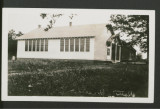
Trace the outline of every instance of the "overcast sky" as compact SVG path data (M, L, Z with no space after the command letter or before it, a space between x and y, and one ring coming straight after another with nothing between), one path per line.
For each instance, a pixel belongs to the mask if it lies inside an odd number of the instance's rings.
M109 23L111 13L112 14L122 14L129 15L127 14L138 15L146 15L147 13L146 11L140 10L142 11L134 10L111 10L93 9L49 9L31 8L9 8L11 9L7 9L6 12L8 15L8 19L6 18L8 21L8 31L12 29L14 29L16 32L21 31L22 33L26 33L34 29L38 28L38 25L42 25L42 27L46 25L48 22L48 20L43 20L40 16L41 13L56 14L63 14L63 16L57 19L55 26L69 26L69 24L70 20L68 16L72 14L76 14L78 15L74 17L72 21L73 25L93 24ZM137 51L140 52L139 48L136 48ZM143 55L145 59L146 56L147 55Z
M109 20L110 16L107 12L103 11L96 10L92 11L93 10L88 11L84 10L61 10L53 9L52 11L50 10L44 10L38 11L35 9L31 10L27 10L21 11L22 10L15 11L9 14L8 21L9 21L8 26L9 26L8 30L13 29L16 31L22 31L24 33L28 32L38 27L39 24L43 26L45 26L48 22L48 20L47 19L43 20L40 16L40 13L44 13L53 14L53 13L58 14L62 14L64 15L56 20L55 26L69 26L70 18L68 16L72 14L78 14L73 18L72 23L73 21L73 25L93 24L107 23Z

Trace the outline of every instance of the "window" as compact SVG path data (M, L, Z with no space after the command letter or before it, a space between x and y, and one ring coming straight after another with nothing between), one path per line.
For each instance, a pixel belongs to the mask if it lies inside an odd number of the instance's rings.
M75 51L79 51L79 38L76 38L75 41Z
M69 39L65 39L65 51L68 52L69 50Z
M28 40L25 40L25 51L28 51Z
M33 51L31 50L32 48L32 40L29 40L29 51Z
M35 51L37 51L37 40L35 40Z
M46 40L42 39L43 40L37 39L38 40L33 39L35 40L25 40L25 51L48 51L48 39L44 39Z
M64 39L60 39L60 51L64 51Z
M44 51L44 39L42 39L41 42L41 51Z
M45 42L45 51L48 51L48 39L46 39Z
M110 48L107 48L107 55L110 55Z
M89 52L90 50L90 38L86 38L86 51Z
M90 51L90 38L69 38L71 39L67 38L65 39L60 39L60 51L64 51L68 52L68 51L72 52L76 51L74 52L80 52L78 51L83 52L85 51L88 52Z
M85 42L84 38L81 38L80 41L80 51L83 52L84 52L84 45L85 44L84 40Z
M40 46L39 43L40 45L40 40L38 38L37 43L37 51L41 51L39 50Z
M70 51L73 52L74 50L74 39L72 39L74 38L70 39Z
M33 40L33 51L35 51L35 41L37 40Z

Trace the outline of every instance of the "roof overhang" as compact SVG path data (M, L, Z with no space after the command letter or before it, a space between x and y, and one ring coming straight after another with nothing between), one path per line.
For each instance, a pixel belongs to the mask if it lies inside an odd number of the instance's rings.
M49 37L37 38L39 37L35 38L37 37L31 38L21 38L19 37L15 39L17 40L25 40L38 39L61 39L74 38L94 38L96 36L77 36L73 37L69 36L71 37Z

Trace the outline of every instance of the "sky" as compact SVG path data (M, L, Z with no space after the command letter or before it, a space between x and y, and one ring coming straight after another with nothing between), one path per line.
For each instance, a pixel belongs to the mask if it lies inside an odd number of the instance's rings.
M25 34L25 33L29 32L34 29L38 28L38 25L40 25L43 27L45 27L48 22L49 19L42 19L40 16L41 13L54 14L63 14L63 16L57 19L55 24L55 28L57 26L69 26L69 22L71 21L68 17L72 14L78 14L73 18L72 23L73 27L75 25L94 24L100 24L105 23L105 24L109 23L111 13L112 14L120 14L129 15L127 14L138 15L147 14L146 11L142 11L142 12L135 10L113 10L95 9L49 9L31 8L10 8L12 9L7 9L7 11L8 17L6 18L8 22L8 31L12 29L13 29L17 32L20 31ZM137 51L137 53L140 53L140 51L139 47L135 47L135 48ZM146 54L142 54L144 59L147 55Z
M26 33L38 27L38 25L42 25L42 27L46 25L47 24L49 19L48 20L46 19L43 20L40 16L41 13L46 13L50 14L50 15L54 13L57 14L63 14L63 16L57 19L55 25L56 26L69 26L69 22L71 21L69 17L67 17L71 15L72 14L78 14L73 18L72 23L73 27L75 25L92 24L108 23L110 17L111 16L106 13L108 12L100 11L91 11L87 12L86 10L61 10L53 9L52 12L46 10L41 11L37 11L33 9L33 11L31 10L27 10L22 12L18 12L16 11L10 14L9 13L8 22L9 20L8 26L9 26L8 30L13 29L16 31L23 31L21 32Z

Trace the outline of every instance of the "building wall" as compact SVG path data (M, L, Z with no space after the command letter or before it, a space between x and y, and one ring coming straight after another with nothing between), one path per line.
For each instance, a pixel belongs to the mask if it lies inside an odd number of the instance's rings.
M106 27L104 27L102 33L100 33L97 37L96 35L95 42L95 46L94 44L95 49L94 54L94 59L97 60L107 61L111 61L111 56L107 56L107 47L106 42L111 35L111 32L109 30L108 31Z
M74 59L89 60L93 60L94 58L94 40L95 40L94 38L90 38L90 51L88 52L60 52L60 39L49 39L48 42L48 49L47 53L46 51L25 51L25 40L18 40L17 53L17 58L40 58L55 59Z

